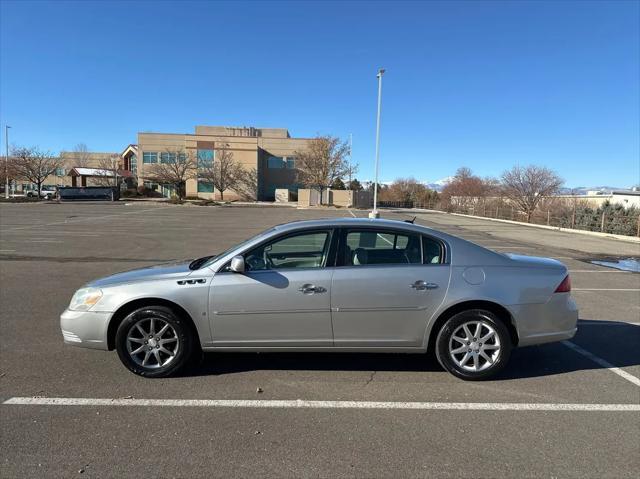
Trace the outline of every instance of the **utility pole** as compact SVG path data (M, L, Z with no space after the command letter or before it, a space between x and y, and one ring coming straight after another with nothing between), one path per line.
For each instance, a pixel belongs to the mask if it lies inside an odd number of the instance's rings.
M8 136L8 131L11 127L7 125L5 125L5 144L6 148L5 165L5 199L9 199L9 187L8 166L9 149Z
M377 111L376 134L375 161L375 170L374 193L373 209L368 216L371 218L379 218L379 213L377 210L378 177L379 167L379 142L380 128L381 106L382 82L382 77L385 72L385 69L380 68L377 75L378 81L378 98Z

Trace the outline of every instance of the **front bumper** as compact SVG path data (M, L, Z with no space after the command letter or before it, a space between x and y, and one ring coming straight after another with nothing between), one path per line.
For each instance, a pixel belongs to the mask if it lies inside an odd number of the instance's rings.
M112 313L85 311L73 311L66 309L60 317L60 325L65 343L80 347L105 350L108 350L107 335L108 323Z
M556 293L546 304L521 305L514 307L514 318L518 332L519 340L518 346L536 345L570 339L577 333L578 309L574 299L570 297L568 293Z

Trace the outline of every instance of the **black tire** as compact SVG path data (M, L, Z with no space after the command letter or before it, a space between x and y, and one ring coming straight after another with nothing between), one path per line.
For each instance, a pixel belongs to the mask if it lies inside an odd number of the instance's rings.
M441 328L436 338L435 351L437 359L441 366L456 377L466 380L485 380L499 373L507 364L513 347L509 332L503 322L490 311L475 309L458 313L447 320ZM487 350L485 354L492 358L492 362L485 360L483 356L478 356L479 370L473 370L474 366L468 363L475 361L474 355L477 355L482 343L471 338L471 344L451 339L455 332L457 337L466 337L461 335L460 331L464 331L464 324L471 323L482 323L481 334L488 334L492 329L497 340L491 338L486 340L485 347L499 345L499 350ZM471 348L455 355L451 354L451 348L458 345L460 349L467 347ZM465 362L466 352L471 352L469 359ZM462 367L458 362L462 362L466 367ZM469 331L474 329L468 326ZM457 363L454 358L459 358Z
M175 375L191 361L195 347L196 336L190 324L185 319L181 318L170 308L163 306L148 306L136 310L129 314L119 325L116 334L116 350L121 361L129 370L138 375L151 378L160 378ZM154 325L158 324L162 326L168 324L169 328L161 336L143 335L141 331L154 330L151 324L152 319ZM143 350L135 355L135 350L130 353L130 348L137 347L138 343ZM174 355L165 354L163 350L172 352L175 347ZM149 359L146 365L140 363L146 360L147 355ZM136 343L128 339L135 336ZM159 361L168 361L161 365ZM154 334L161 332L157 330ZM157 347L159 351L154 351ZM142 330L138 329L138 325Z

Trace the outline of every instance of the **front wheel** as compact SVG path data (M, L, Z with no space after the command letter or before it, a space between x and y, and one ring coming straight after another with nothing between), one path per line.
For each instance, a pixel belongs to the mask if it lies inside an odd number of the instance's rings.
M183 319L177 316L172 309L162 306L150 306L141 308L129 314L118 327L116 335L116 347L119 358L128 369L138 375L152 378L165 377L175 374L189 362L194 348L194 335L189 324Z
M452 374L462 379L469 380L483 380L495 375L504 368L508 361L512 347L510 335L505 325L491 312L484 310L469 310L457 314L448 319L439 332L436 341L436 356L442 367Z

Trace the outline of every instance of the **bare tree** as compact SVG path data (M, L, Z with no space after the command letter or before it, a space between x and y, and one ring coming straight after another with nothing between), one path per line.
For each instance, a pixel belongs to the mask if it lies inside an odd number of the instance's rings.
M96 176L94 181L100 186L110 187L111 186L118 186L119 182L118 180L120 156L116 154L114 154L101 158L98 162L98 167L96 170Z
M248 170L243 169L237 179L237 182L233 189L237 192L241 199L248 201L257 201L258 197L258 173L256 167Z
M224 192L230 189L235 189L243 173L243 167L234 159L233 152L229 150L229 144L223 143L216 147L215 160L209 164L202 165L198 174L200 178L213 184L213 187L220 192L220 199L224 201Z
M516 166L509 170L504 172L501 177L502 185L504 195L520 207L525 213L527 217L527 222L531 222L531 217L540 202L542 198L556 194L563 184L563 180L553 171L545 167L531 165L526 167Z
M423 205L433 203L437 200L437 193L418 181L414 178L399 178L393 181L387 189L382 190L383 201L387 199L391 201L406 202L411 202Z
M145 172L145 178L160 184L171 185L175 188L176 197L181 200L185 195L185 187L187 180L196 178L197 172L197 162L192 152L181 149L168 149L160 155L160 163L149 165Z
M442 195L445 204L455 207L468 208L475 205L490 192L495 185L493 180L485 180L473 174L471 170L467 167L462 167L457 170L453 179L443 188Z
M80 143L75 146L73 151L74 155L75 165L72 166L85 167L90 167L90 158L91 156L88 149L87 145L83 143Z
M37 186L38 197L40 197L43 184L47 177L54 175L57 169L63 167L63 161L60 157L55 157L49 152L44 152L35 147L29 148L21 147L14 149L12 153L13 159L14 170L17 177L23 178Z
M357 167L349 163L347 159L349 152L349 145L338 138L329 136L320 136L309 141L308 146L305 150L296 152L296 166L299 180L305 187L319 189L322 202L322 192L338 179L342 179L349 174L353 174L357 171Z

